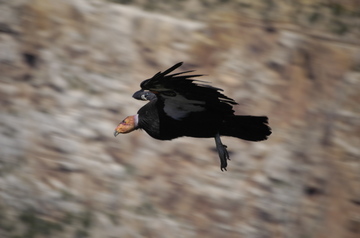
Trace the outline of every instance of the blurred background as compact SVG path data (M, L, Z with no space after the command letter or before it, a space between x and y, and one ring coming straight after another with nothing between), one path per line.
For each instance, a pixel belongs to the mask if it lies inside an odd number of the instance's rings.
M194 238L198 237L263 238L281 237L292 238L360 238L360 2L356 0L317 0L311 1L275 0L171 0L148 1L142 0L0 0L0 237L9 238L75 237L134 238L148 237ZM118 123L127 116L135 114L144 103L131 98L142 81L180 61L185 62L180 70L196 69L196 73L207 74L202 79L224 89L226 94L240 104L235 106L236 114L268 115L273 132L268 141L254 143L232 138L222 138L231 153L227 172L221 172L213 139L182 138L171 141L156 141L141 130L114 138L113 132Z

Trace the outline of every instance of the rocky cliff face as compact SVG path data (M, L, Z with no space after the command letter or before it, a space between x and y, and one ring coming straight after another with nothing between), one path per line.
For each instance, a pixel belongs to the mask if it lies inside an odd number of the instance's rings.
M0 174L0 237L272 237L358 237L360 232L360 60L359 7L354 0L338 3L298 1L295 6L287 2L262 1L261 5L248 1L234 1L221 5L215 1L179 1L179 6L168 4L147 5L134 1L146 10L105 1L63 0L0 1ZM140 130L114 139L112 130L125 117L133 114L144 104L130 98L141 81L179 61L185 61L184 69L195 69L214 85L225 89L225 93L240 103L235 108L237 114L268 115L274 133L267 142L251 143L232 138L223 138L232 154L227 173L221 173L213 139L180 138L170 142L156 141ZM178 10L191 6L192 11Z

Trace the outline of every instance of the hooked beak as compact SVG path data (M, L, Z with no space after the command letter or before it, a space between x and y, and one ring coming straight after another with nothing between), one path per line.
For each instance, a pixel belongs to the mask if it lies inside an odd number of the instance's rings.
M129 116L124 119L115 129L114 134L115 138L119 133L124 134L132 132L134 130L138 129L137 125L138 123L138 115L132 115L134 116Z
M119 134L121 133L116 130L114 132L114 137L115 137Z

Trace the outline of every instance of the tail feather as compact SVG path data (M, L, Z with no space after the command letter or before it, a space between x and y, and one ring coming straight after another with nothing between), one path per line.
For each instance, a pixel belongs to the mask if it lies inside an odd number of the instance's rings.
M226 136L231 136L250 141L259 141L266 140L271 133L271 129L268 125L268 118L265 116L245 116L235 115L229 117L225 119L220 130L220 134Z

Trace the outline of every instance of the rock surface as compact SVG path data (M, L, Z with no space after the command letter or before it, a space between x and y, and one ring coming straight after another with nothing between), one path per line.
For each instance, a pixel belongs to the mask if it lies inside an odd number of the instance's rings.
M160 1L152 5L143 3L155 1L132 1L140 8L118 4L131 1L65 0L0 0L0 172L0 237L228 237L301 237L354 238L360 235L360 20L358 1L347 0L339 4L326 1L299 1L294 5L287 1L231 1L223 5L215 1ZM268 115L273 132L269 140L261 143L251 143L232 138L223 138L232 154L227 173L221 173L213 139L180 138L173 141L157 141L140 131L114 138L113 130L122 119L134 113L144 104L130 98L141 81L179 61L184 61L183 70L194 69L207 75L204 79L221 88L239 103L235 108L238 114Z

